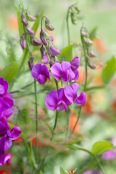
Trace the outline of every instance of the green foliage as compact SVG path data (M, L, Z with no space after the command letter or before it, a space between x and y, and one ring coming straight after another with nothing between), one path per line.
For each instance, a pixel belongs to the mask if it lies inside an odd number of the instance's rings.
M108 61L107 62L105 67L104 68L102 72L102 78L103 82L105 85L109 83L115 73L116 69L116 58L114 57L112 57L112 59Z
M66 173L62 167L60 167L60 174L67 174L67 171Z
M22 12L18 6L16 9L17 13L18 23L19 32L20 38L24 32L23 23L21 21L21 14Z
M66 47L61 50L61 54L57 56L60 61L64 60L65 61L69 61L69 63L72 59L72 53L73 45L70 45Z
M29 113L27 109L25 108L21 109L23 110L19 110L19 112L17 116L17 120L19 124L20 122L21 126L23 123L23 125L29 123L30 122Z
M99 141L95 143L94 144L92 148L92 151L94 155L99 154L101 154L108 151L109 150L113 149L113 144L109 141Z
M44 11L42 11L37 18L32 28L32 30L34 30L36 32L41 20L41 18L43 15Z
M16 62L14 62L11 64L6 66L0 73L0 77L2 77L6 80L7 80L9 84L11 81L12 81L16 74L18 70L19 66L20 65Z

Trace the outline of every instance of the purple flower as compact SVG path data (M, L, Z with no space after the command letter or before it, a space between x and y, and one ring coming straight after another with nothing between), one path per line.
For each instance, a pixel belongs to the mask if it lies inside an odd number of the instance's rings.
M15 127L10 131L11 130L7 130L6 134L1 138L0 139L0 156L4 154L12 145L12 141L16 139L20 136L21 132L21 129L20 128L16 126L17 127Z
M84 174L101 174L101 172L100 171L96 171L88 170L83 173Z
M40 49L42 58L42 62L45 64L47 64L49 61L49 59L45 49L42 44L42 47Z
M70 63L71 65L71 69L74 71L78 69L80 65L80 58L79 57L75 57Z
M1 77L0 78L0 97L4 97L7 92L8 88L8 82Z
M80 95L77 94L79 87L80 86L76 83L74 83L70 86L66 85L64 89L64 93L67 99L69 100L69 101L71 105L74 101L74 103L79 105L82 106L86 103L86 96L85 92L81 92Z
M9 164L10 162L11 154L2 154L4 155L0 156L0 166L4 165L5 163Z
M7 131L8 130L10 129L9 124L8 126L7 119L5 117L1 117L0 120L0 136L5 134Z
M42 43L40 40L36 40L34 36L32 36L32 40L31 44L34 46L38 46L43 44Z
M60 54L61 52L62 51L52 46L51 45L48 49L48 53L52 56L56 56Z
M51 68L51 72L54 78L58 81L61 79L65 82L71 82L73 80L77 80L79 78L79 74L78 70L73 71L71 67L71 64L68 62L62 62L61 64L59 63L55 63Z
M109 160L116 159L116 152L112 151L114 150L109 150L109 151L102 154L102 158L105 160ZM116 149L115 148L115 150L116 150Z
M70 104L68 100L66 98L64 93L64 89L62 88L58 90L59 91L54 90L49 93L46 97L45 100L45 104L48 109L52 111L55 111L53 110L57 109L57 111L67 111L68 109L67 105Z
M50 80L50 74L47 66L40 63L38 65L37 63L34 67L33 65L32 72L33 73L31 73L33 78L38 80L39 84L43 84L48 80L46 79Z
M34 35L35 32L28 26L26 31L28 35Z
M0 119L1 117L4 113L6 117L7 114L9 117L9 112L12 112L9 110L10 108L7 102L5 101L1 98L0 99ZM8 112L7 113L7 111L8 111ZM10 114L11 116L11 113Z
M28 23L26 19L25 14L22 12L21 16L22 22L26 27L28 24Z

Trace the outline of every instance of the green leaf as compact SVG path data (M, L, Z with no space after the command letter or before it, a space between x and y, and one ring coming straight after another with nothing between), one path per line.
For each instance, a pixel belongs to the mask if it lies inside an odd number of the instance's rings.
M16 62L14 62L11 64L6 66L0 73L0 77L2 77L6 80L7 80L9 84L11 81L12 81L16 74L18 70L19 66L20 65Z
M41 172L40 170L40 174L43 174L42 170Z
M37 18L32 28L32 30L34 30L36 32L40 23L41 19L41 18L43 15L44 11L42 11Z
M24 32L23 23L21 21L21 14L22 12L18 6L16 9L17 13L18 23L19 32L20 38Z
M115 73L116 69L116 58L115 57L111 57L113 58L107 62L105 67L104 68L102 72L102 78L103 82L105 85L109 83Z
M70 62L72 59L72 51L73 45L70 45L66 47L61 50L61 54L57 56L59 60L60 60L63 61L61 60L68 61Z
M92 148L92 151L94 155L99 154L101 154L110 150L113 149L113 144L109 141L99 141L95 143L94 144Z
M67 174L67 171L66 173L62 167L60 167L60 174Z

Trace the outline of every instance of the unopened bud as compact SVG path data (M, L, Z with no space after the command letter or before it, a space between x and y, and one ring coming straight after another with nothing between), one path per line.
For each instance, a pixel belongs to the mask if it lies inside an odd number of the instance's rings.
M24 33L21 37L20 42L22 49L26 49L26 43L25 36Z
M31 43L33 46L37 46L42 45L42 42L40 40L36 40L34 36L33 34Z
M46 29L50 30L51 31L55 30L54 29L54 28L51 24L48 18L46 18L45 21L45 25Z
M46 51L43 45L42 45L40 49L41 53L42 56L46 54Z
M48 53L52 56L56 56L60 54L61 52L62 51L52 46L51 45L48 49Z
M25 15L22 11L21 18L22 22L26 27L28 24L28 23L26 19Z
M34 35L35 32L28 26L26 31L28 35Z
M92 69L96 69L96 67L90 59L91 58L87 58L87 62L89 67Z
M88 55L93 58L97 56L97 54L93 52L91 48L89 47L88 51Z
M49 60L47 53L44 53L46 54L42 56L42 61L45 65L46 64L50 61Z
M31 14L27 9L27 20L31 21L35 21L37 18L31 15Z
M94 44L93 43L93 41L89 38L85 38L84 36L84 40L85 44L90 45Z
M77 23L77 18L74 13L71 13L71 18L72 24L76 25L78 22Z
M31 52L31 55L29 59L28 64L31 71L33 67L34 66L33 62L34 58Z
M40 38L44 45L47 45L48 41L47 43L46 36L46 32L44 32L41 28L40 37Z

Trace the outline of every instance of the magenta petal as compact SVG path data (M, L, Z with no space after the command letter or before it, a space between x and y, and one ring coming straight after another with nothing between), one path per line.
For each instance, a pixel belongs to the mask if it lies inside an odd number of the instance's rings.
M47 77L45 77L45 76L40 74L37 79L39 83L39 84L43 84L47 81Z
M43 65L42 72L45 77L47 77L50 81L50 75L48 67L45 65Z
M9 126L7 122L7 119L4 117L3 116L0 120L0 135L1 135L5 134L10 127Z
M68 82L72 82L70 81L74 80L75 76L74 72L71 70L71 67L68 71Z
M73 71L75 75L75 78L72 80L78 80L79 76L79 72L80 71L76 70L74 71Z
M0 84L0 96L1 96L5 93L5 89L3 85Z
M77 95L77 93L79 88L79 84L75 83L74 82L71 86L71 87L73 90L75 94L76 97Z
M42 56L42 61L45 65L46 64L50 61L49 60L47 53L46 54Z
M68 108L66 104L63 100L62 100L58 102L57 105L57 111L66 111L67 113L68 109Z
M70 63L71 65L71 69L74 71L78 69L80 65L80 58L79 57L75 57Z
M58 100L58 94L56 90L51 91L46 97L45 100L45 104L48 109L52 111L54 111L56 108Z
M59 81L62 76L62 72L63 74L62 70L61 65L60 63L55 63L51 68L51 72L54 78L58 81Z
M35 64L37 65L33 66L32 71L31 73L33 78L36 79L37 79L39 74L41 74L42 70L42 64L38 63L40 64Z
M80 96L76 97L75 102L75 103L80 105L83 106L86 102L86 96L85 92L81 92Z
M6 136L1 138L0 139L0 156L4 154L12 145L12 141Z
M5 100L3 101L6 101L10 108L11 107L14 105L14 100L12 98L10 93L8 92L7 92L3 99Z
M2 112L2 116L5 116L6 118L10 117L13 113L12 109L10 108Z
M116 152L112 151L114 150L110 150L102 154L102 158L105 160L107 160L116 159ZM116 149L115 148L115 150L116 150Z
M61 63L61 65L63 72L64 72L71 68L71 66L69 62L65 62L65 61Z
M1 156L0 157L0 166L2 166L6 163L8 163L11 158L11 154L5 154Z
M11 133L10 138L11 140L15 140L16 139L20 136L22 131L21 130L20 128L16 126L16 127L13 128L10 133Z
M64 93L66 97L72 105L73 102L75 97L75 94L73 90L70 86L66 85L64 89Z

